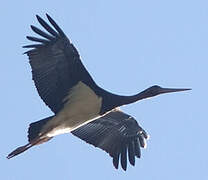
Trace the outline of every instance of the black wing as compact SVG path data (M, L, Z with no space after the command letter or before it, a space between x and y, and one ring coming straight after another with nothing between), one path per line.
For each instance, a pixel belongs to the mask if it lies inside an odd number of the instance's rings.
M96 87L95 83L81 62L80 57L76 49L53 19L48 15L46 14L47 17L52 26L52 27L48 24L41 18L37 15L37 19L39 22L45 29L49 33L46 33L34 26L31 26L32 30L36 33L42 37L40 38L28 36L26 38L32 41L38 42L38 44L35 44L24 46L24 48L33 48L26 52L30 60L30 64L32 68L32 74L34 82L39 94L42 99L50 108L56 114L63 106L65 97L68 93L70 89L80 81L84 82L86 84L92 88Z
M127 168L127 150L128 152L128 158L131 165L135 166L135 157L140 158L141 154L140 147L146 147L146 140L148 137L147 133L139 126L136 120L132 117L120 111L113 111L108 114L77 129L71 132L72 134L87 142L88 143L100 148L107 152L113 159L113 164L117 170L119 163L119 157L120 159L121 165L124 170L128 169Z

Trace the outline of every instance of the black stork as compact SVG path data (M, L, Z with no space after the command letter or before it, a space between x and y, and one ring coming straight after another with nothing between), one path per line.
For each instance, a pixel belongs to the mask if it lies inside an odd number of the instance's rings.
M46 13L48 20L53 27L52 27L40 17L36 16L38 21L48 33L47 33L32 25L31 29L43 38L27 36L27 39L39 43L25 46L23 48L33 48L24 53L28 55L30 64L32 69L32 76L39 94L41 98L49 108L53 111L54 115L30 124L28 132L28 139L29 143L16 149L7 156L8 159L13 157L36 145L43 143L60 134L72 132L76 136L90 144L100 148L107 152L113 159L113 163L116 169L118 168L119 160L123 169L126 170L127 166L127 155L131 165L135 165L135 157L140 158L141 154L140 147L145 147L148 134L142 129L134 118L119 110L118 107L161 94L175 92L190 90L191 89L179 89L165 88L155 85L135 95L129 96L123 96L114 94L107 91L98 86L88 72L82 63L78 52L74 46L54 20Z

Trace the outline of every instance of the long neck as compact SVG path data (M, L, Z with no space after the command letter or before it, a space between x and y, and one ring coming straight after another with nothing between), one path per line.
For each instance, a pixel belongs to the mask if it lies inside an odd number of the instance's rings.
M117 107L128 104L133 103L140 100L150 97L156 96L160 94L176 92L191 90L186 88L181 89L175 88L163 88L157 85L154 85L135 95L129 96L122 96L113 94L106 91L102 90L103 94L105 94L104 103L104 108L105 106L108 107L103 109L111 110L116 107Z
M135 95L129 96L117 96L117 100L119 104L119 106L120 106L136 102L137 101L150 97L150 94L145 90Z
M98 92L97 90L97 94L101 96L103 98L102 105L100 113L101 114L105 113L117 107L128 104L135 102L139 100L141 100L145 98L149 97L149 93L148 93L145 91L143 91L135 95L129 96L123 96L114 94L106 91L100 88Z

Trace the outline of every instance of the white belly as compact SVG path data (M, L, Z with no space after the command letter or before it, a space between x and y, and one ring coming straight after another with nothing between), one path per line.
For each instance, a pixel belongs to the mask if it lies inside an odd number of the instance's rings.
M72 88L68 96L63 100L67 100L63 109L52 119L45 125L42 132L48 132L46 136L51 137L61 134L66 133L68 133L77 128L100 117L99 114L101 108L102 102L102 98L97 96L88 86L81 82L79 82L76 86Z

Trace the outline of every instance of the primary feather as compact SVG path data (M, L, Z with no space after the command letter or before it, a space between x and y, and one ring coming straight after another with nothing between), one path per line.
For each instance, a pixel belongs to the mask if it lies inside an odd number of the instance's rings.
M120 158L122 168L126 171L127 165L127 151L128 153L128 158L131 165L135 165L135 157L140 158L141 152L140 147L145 147L144 143L148 137L147 133L140 127L135 119L121 111L113 111L108 114L77 129L71 132L76 136L90 144L94 145L94 146L102 149L108 153L113 159L114 168L118 168L119 160Z
M66 36L61 29L48 14L47 17L53 28L44 21L41 17L37 16L39 22L48 33L45 32L34 26L31 26L32 30L43 38L39 38L28 36L27 38L32 41L41 43L24 46L24 48L33 48L26 52L25 53L29 56L30 64L32 68L32 76L39 94L43 101L49 106L52 111L56 114L63 108L64 103L64 99L67 95L72 87L80 81L84 82L86 84L90 87L96 87L96 85L92 78L83 65L77 50L76 49Z

